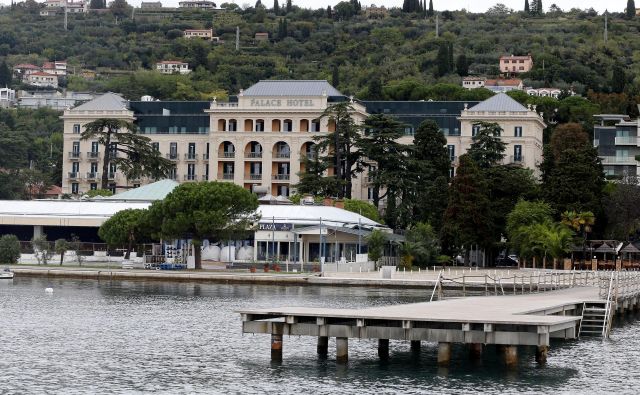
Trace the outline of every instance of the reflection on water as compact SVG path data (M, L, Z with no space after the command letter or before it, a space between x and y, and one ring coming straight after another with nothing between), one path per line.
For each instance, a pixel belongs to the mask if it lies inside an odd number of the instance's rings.
M411 352L408 342L390 341L390 361L379 361L375 340L350 340L350 360L347 366L336 365L333 355L336 343L330 338L328 359L316 357L315 337L284 337L284 360L281 364L270 363L268 335L242 335L237 309L287 305L353 308L428 300L425 291L358 288L298 287L194 284L154 282L56 280L16 278L13 282L0 282L0 370L2 374L1 393L124 393L147 392L182 393L262 393L268 391L283 393L437 393L515 393L600 392L635 393L640 380L640 370L635 367L640 358L639 323L633 319L614 329L612 341L596 339L554 343L550 349L548 365L543 368L536 367L532 349L521 348L519 369L508 371L502 367L493 347L486 347L481 363L470 361L465 346L454 346L451 365L448 369L436 368L436 344L423 344L419 353ZM45 294L45 287L54 287L54 294Z

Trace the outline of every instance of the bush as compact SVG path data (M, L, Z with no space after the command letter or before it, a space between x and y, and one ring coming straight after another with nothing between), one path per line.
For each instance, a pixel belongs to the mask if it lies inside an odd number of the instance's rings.
M14 235L9 234L3 235L0 239L0 263L9 264L17 264L20 257L20 244L18 238Z

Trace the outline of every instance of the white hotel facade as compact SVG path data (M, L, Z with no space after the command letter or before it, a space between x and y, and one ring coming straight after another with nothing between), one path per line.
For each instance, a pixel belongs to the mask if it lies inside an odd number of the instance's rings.
M176 168L169 178L182 182L213 180L233 182L248 189L259 187L274 195L287 196L296 192L295 186L299 181L298 174L304 172L304 158L314 154L314 136L325 134L335 130L335 124L326 117L321 117L326 108L336 102L350 100L354 110L353 115L357 123L363 122L368 115L365 104L346 97L325 81L261 81L237 95L237 101L223 102L128 102L116 94L108 93L82 105L64 112L63 193L79 194L99 187L104 149L94 141L82 141L79 136L85 124L99 118L117 118L135 122L163 155L176 163ZM542 132L545 126L540 115L530 108L525 108L504 94L499 94L483 102L450 116L461 125L457 132L447 132L448 147L452 161L452 173L458 157L470 147L474 130L473 123L477 121L498 122L504 129L503 138L507 144L505 163L528 167L535 170L542 156ZM109 171L110 188L128 188L148 183L154 180L129 180L113 166ZM368 200L370 192L366 172L354 180L352 194L355 199ZM405 143L411 142L413 128L408 128L407 136L400 140Z

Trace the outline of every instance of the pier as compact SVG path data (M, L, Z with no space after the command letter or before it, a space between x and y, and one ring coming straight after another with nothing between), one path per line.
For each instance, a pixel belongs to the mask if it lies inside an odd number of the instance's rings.
M515 287L519 282L516 275L511 282L513 293L496 292L497 296L472 296L409 304L360 309L345 309L290 307L240 310L243 333L271 334L271 356L274 361L281 361L284 344L283 336L289 335L317 337L318 355L328 355L328 337L336 337L336 362L348 361L348 339L377 339L379 357L389 358L389 340L401 340L409 342L412 349L418 349L422 341L438 343L438 364L445 366L450 362L452 344L468 344L471 357L480 358L484 346L497 345L507 366L514 366L518 360L518 346L536 346L536 362L545 364L551 339L576 339L582 336L609 336L614 315L638 309L640 293L640 272L581 272L577 282L575 272L548 272L557 278L551 287L529 286ZM443 283L438 280L430 296L432 301ZM487 289L486 284L475 284L478 289Z

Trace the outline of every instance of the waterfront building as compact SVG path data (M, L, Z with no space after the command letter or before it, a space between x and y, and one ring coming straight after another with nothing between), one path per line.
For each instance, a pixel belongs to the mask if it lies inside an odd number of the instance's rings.
M115 94L109 93L63 113L64 127L63 189L65 193L80 194L99 185L103 148L91 141L81 141L79 136L85 124L101 117L124 119L135 122L141 132L149 137L163 156L175 162L177 166L168 178L180 182L219 180L232 182L251 190L264 190L273 195L288 196L295 193L300 173L305 171L305 159L316 155L314 137L335 131L334 121L322 116L328 106L343 101L351 101L356 123L361 123L370 114L388 114L406 124L402 143L411 143L416 129L426 119L435 120L446 137L453 164L452 175L458 157L469 148L474 128L473 123L478 121L497 122L504 128L504 138L508 144L506 163L513 163L535 169L542 155L542 117L531 108L526 108L504 94L497 95L484 102L444 102L422 101L405 102L371 101L359 102L345 96L325 81L261 81L226 102L203 102L135 101L127 101ZM129 180L113 166L109 174L111 189L124 188L146 184L152 180ZM365 171L354 180L352 194L355 199L368 200L372 193L368 183L368 176Z
M171 60L169 61L161 61L156 63L156 70L164 74L187 74L191 72L188 63L180 61Z
M188 9L197 9L212 10L216 8L216 4L212 1L204 0L186 0L179 2L179 8Z
M602 161L605 174L608 178L621 178L625 176L638 176L638 162L635 158L640 154L640 146L638 136L638 131L640 124L638 119L630 119L629 116L621 114L599 114L601 115L594 115L595 122L594 127L593 145L597 148L599 157Z

